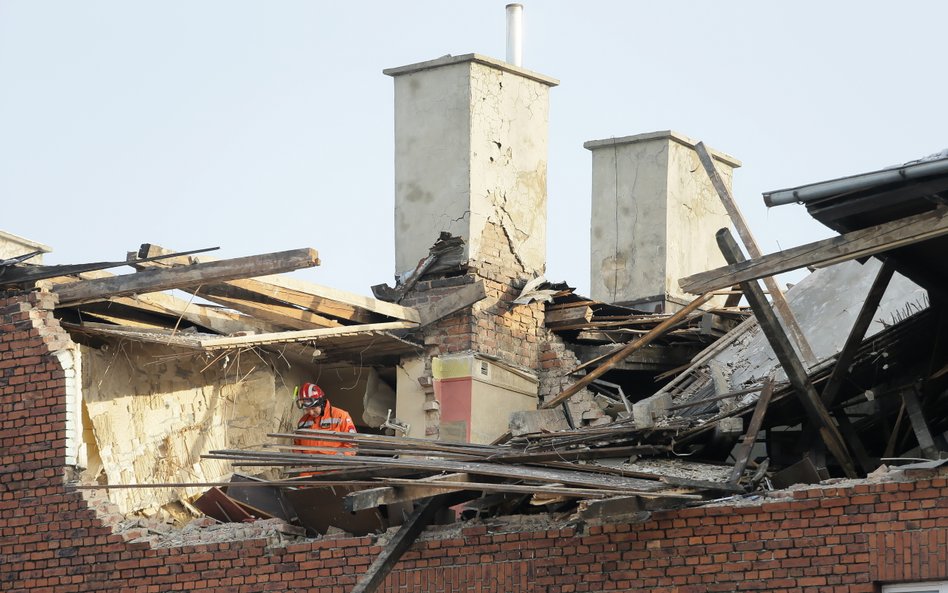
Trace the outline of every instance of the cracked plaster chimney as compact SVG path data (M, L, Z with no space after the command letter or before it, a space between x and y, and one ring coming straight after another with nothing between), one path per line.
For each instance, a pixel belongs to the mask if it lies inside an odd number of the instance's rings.
M591 298L604 302L627 304L646 311L674 312L695 297L680 290L678 280L684 276L727 265L715 242L715 233L721 228L730 226L730 220L694 149L696 141L673 131L662 131L620 138L590 141L583 145L592 152ZM730 190L734 169L742 165L737 159L712 149L711 153L721 177ZM714 302L723 302L724 297L717 297Z
M549 89L558 84L556 80L495 59L470 53L384 70L395 82L395 235L396 275L413 270L443 230L465 239L466 256L475 268L498 263L529 279L544 272L546 255L547 165ZM507 245L499 250L492 238L498 228Z

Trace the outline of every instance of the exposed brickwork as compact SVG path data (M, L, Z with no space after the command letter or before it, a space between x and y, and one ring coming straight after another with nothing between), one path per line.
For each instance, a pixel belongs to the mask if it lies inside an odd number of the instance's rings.
M794 491L784 499L747 506L716 506L655 513L644 523L537 527L536 521L515 526L474 524L463 527L430 530L405 554L383 586L383 591L494 592L523 591L575 592L594 591L812 591L871 593L879 580L948 580L944 551L948 534L948 479L944 470L916 481L872 483ZM84 497L64 482L65 391L61 368L52 351L68 340L35 297L0 298L0 590L12 593L110 591L221 591L231 593L309 590L346 592L381 550L372 537L335 537L276 547L263 539L161 548L124 539L100 519Z

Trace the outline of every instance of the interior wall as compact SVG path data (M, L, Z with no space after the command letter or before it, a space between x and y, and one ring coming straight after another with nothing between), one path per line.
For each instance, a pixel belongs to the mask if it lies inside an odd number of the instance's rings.
M109 344L99 349L83 347L83 399L91 423L102 471L110 484L128 484L219 481L229 479L233 469L226 461L201 459L201 455L215 449L254 447L268 440L267 433L285 431L296 425L291 389L265 360L252 354L216 357L192 351L170 349L164 346L123 341ZM185 496L199 493L204 489L122 489L110 491L110 498L124 512L156 508Z

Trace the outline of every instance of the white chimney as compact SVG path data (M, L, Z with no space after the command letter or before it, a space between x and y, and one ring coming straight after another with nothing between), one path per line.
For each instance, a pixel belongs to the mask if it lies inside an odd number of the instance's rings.
M620 138L590 141L583 144L592 154L591 298L605 302L626 304L646 311L674 312L695 298L679 289L678 280L682 277L726 265L715 240L715 233L721 228L730 226L730 220L694 149L696 142L677 132L663 131ZM712 157L726 185L730 188L733 170L741 165L740 160L711 149Z
M523 5L514 3L506 5L507 27L507 35L506 58L507 63L520 67L522 63L523 23Z
M395 79L395 235L396 275L413 270L443 230L465 239L466 257L473 263L506 266L514 278L531 278L544 272L546 255L547 157L549 90L559 81L486 56L468 53L383 71Z

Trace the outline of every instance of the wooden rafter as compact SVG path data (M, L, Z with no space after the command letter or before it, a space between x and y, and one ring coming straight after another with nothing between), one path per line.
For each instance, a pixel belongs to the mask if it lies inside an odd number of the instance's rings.
M72 305L106 299L111 297L156 292L208 283L290 271L316 265L318 261L317 251L310 249L298 249L289 251L231 259L166 269L152 269L119 276L55 285L52 290L59 294L59 305Z
M699 292L727 287L734 283L759 279L805 267L821 268L854 259L867 257L918 242L948 234L948 208L941 207L936 210L810 243L683 278L678 282L682 289L688 292Z

